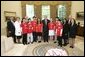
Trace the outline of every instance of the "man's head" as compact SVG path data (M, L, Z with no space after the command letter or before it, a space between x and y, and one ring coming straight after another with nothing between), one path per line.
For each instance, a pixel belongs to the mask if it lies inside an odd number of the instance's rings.
M56 20L59 20L59 17L56 17Z
M47 15L44 15L44 19L47 19Z
M37 20L37 17L35 16L33 16L33 20Z
M13 21L14 19L15 18L11 16L10 19L11 20Z
M69 15L69 19L71 20L72 19L72 15Z
M31 18L29 18L28 21L29 23L31 20Z

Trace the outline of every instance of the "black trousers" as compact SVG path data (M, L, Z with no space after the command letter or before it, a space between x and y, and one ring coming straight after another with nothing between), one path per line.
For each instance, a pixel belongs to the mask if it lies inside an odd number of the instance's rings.
M19 44L20 42L21 36L16 36L16 38L18 41Z
M27 44L27 34L23 34L22 37L23 35L23 41L22 39L23 44Z
M43 33L43 38L45 43L47 41L48 43L48 33L44 32L46 33Z
M21 39L21 36L16 36L17 39Z
M64 44L67 44L68 42L68 35L63 35Z
M33 42L37 42L37 36L36 32L33 32Z
M12 37L13 38L13 42L16 43L16 38L14 30L12 33L12 30L10 34L8 30L7 37Z
M13 32L11 31L10 35L13 39L13 42L16 43L16 39L15 32Z
M57 36L58 44L58 45L62 46L62 36Z
M12 34L13 42L16 43L16 37L17 36L13 35Z

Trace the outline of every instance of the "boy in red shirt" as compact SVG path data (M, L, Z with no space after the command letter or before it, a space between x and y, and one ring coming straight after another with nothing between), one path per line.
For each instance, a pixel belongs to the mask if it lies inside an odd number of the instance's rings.
M36 31L37 20L36 16L33 16L33 22L32 20L33 30L33 43L34 41L37 42L37 38Z
M28 19L28 28L27 39L28 44L31 43L33 43L33 33L32 35L33 29L31 19Z
M23 17L21 25L22 29L22 31L23 41L22 41L24 45L27 44L27 37L28 29L27 20L24 18Z
M53 39L54 34L54 30L55 26L52 20L53 19L49 20L52 22L48 23L49 31L50 40L51 39Z
M41 42L42 30L43 24L42 24L40 19L38 19L38 23L36 27L36 31L38 40L39 44Z

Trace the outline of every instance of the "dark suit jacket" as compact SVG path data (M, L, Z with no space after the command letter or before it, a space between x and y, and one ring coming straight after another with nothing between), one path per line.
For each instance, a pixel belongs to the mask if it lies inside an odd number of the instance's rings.
M69 26L67 22L64 24L63 25L63 35L68 35L69 30Z
M10 36L16 35L15 34L15 28L14 24L10 21L8 21L7 24L7 28L9 35ZM11 33L9 33L10 30Z
M70 26L70 37L71 37L75 38L77 29L77 25L75 19L74 22L73 26Z
M69 31L70 31L71 23L72 25L71 20L69 25L69 22L68 24L69 20L66 20L66 22L68 26Z
M43 26L43 33L48 33L49 27L48 29L48 24L50 21L51 20L47 20L47 25L45 24L45 20L46 19L42 20Z

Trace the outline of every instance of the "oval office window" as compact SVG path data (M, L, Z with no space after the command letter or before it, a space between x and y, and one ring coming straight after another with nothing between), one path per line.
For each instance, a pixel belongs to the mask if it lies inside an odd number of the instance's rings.
M65 19L66 15L66 9L64 5L59 5L58 8L58 16L63 22L63 16Z

